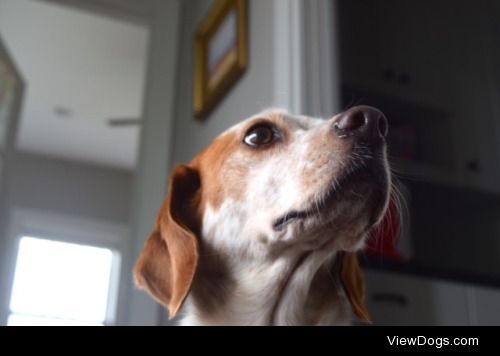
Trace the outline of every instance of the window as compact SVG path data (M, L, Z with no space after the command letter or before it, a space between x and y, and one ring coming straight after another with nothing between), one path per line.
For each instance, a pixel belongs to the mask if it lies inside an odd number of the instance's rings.
M6 325L104 325L107 320L111 281L116 257L116 253L109 249L32 237L22 237L20 240L10 302L10 314Z

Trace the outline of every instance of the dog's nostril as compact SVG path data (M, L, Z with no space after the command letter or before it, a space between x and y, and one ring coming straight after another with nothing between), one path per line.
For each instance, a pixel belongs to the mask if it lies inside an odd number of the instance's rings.
M365 114L361 111L357 111L344 115L339 119L335 125L335 129L336 128L343 131L352 131L356 130L365 125L366 121Z

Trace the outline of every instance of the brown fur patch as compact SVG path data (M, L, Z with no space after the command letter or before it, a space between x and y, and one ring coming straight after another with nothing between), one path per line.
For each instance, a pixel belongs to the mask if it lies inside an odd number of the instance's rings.
M199 178L196 171L184 166L179 166L174 171L171 178L169 190L170 194L163 204L157 217L155 229L147 240L135 266L134 273L136 284L147 291L158 301L169 308L170 317L174 317L182 305L189 291L197 268L198 258L198 244L193 228L197 226L190 213L192 206L190 202L192 195L199 189Z
M239 138L236 133L230 132L218 138L209 146L191 161L190 165L198 169L201 179L201 187L200 206L203 207L208 203L214 208L218 208L225 198L230 197L237 199L242 196L242 187L234 184L226 184L225 180L229 178L224 176L224 165L227 161L228 157L238 149L240 145ZM231 174L237 174L237 172L232 171Z
M344 252L341 256L341 266L340 277L345 291L354 313L359 319L367 323L372 323L368 312L365 306L364 299L364 294L365 286L361 268L360 267L358 261L357 253Z

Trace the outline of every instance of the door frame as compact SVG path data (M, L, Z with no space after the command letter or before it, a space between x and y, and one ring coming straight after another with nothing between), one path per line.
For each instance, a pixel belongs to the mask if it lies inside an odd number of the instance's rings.
M13 155L15 140L19 123L20 114L24 95L25 82L18 69L3 40L0 35L0 56L6 63L15 82L13 105L9 118L5 135L6 139L5 145L3 151L0 151L0 159L2 166L0 173L0 286L8 286L7 282L9 278L7 261L11 252L8 247L8 210L10 198L8 188L11 180L9 168L11 164ZM2 325L2 319L6 312L4 305L0 305L0 325ZM0 288L0 301L5 301L6 293L6 288Z
M329 118L341 110L341 96L340 65L338 23L337 19L338 7L336 0L275 0L274 4L275 20L275 61L274 66L276 87L275 92L275 101L277 105L287 108L295 114L301 114Z

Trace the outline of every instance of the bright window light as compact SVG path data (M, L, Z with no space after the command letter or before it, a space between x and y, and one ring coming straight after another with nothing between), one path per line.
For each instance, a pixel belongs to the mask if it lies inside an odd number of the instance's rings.
M102 323L92 322L79 320L63 319L50 318L48 317L30 316L15 314L11 314L8 319L8 325L11 326L75 326L102 326Z
M19 246L12 293L10 303L11 314L8 320L8 325L103 325L106 319L113 255L112 251L108 249L30 237L22 237Z

